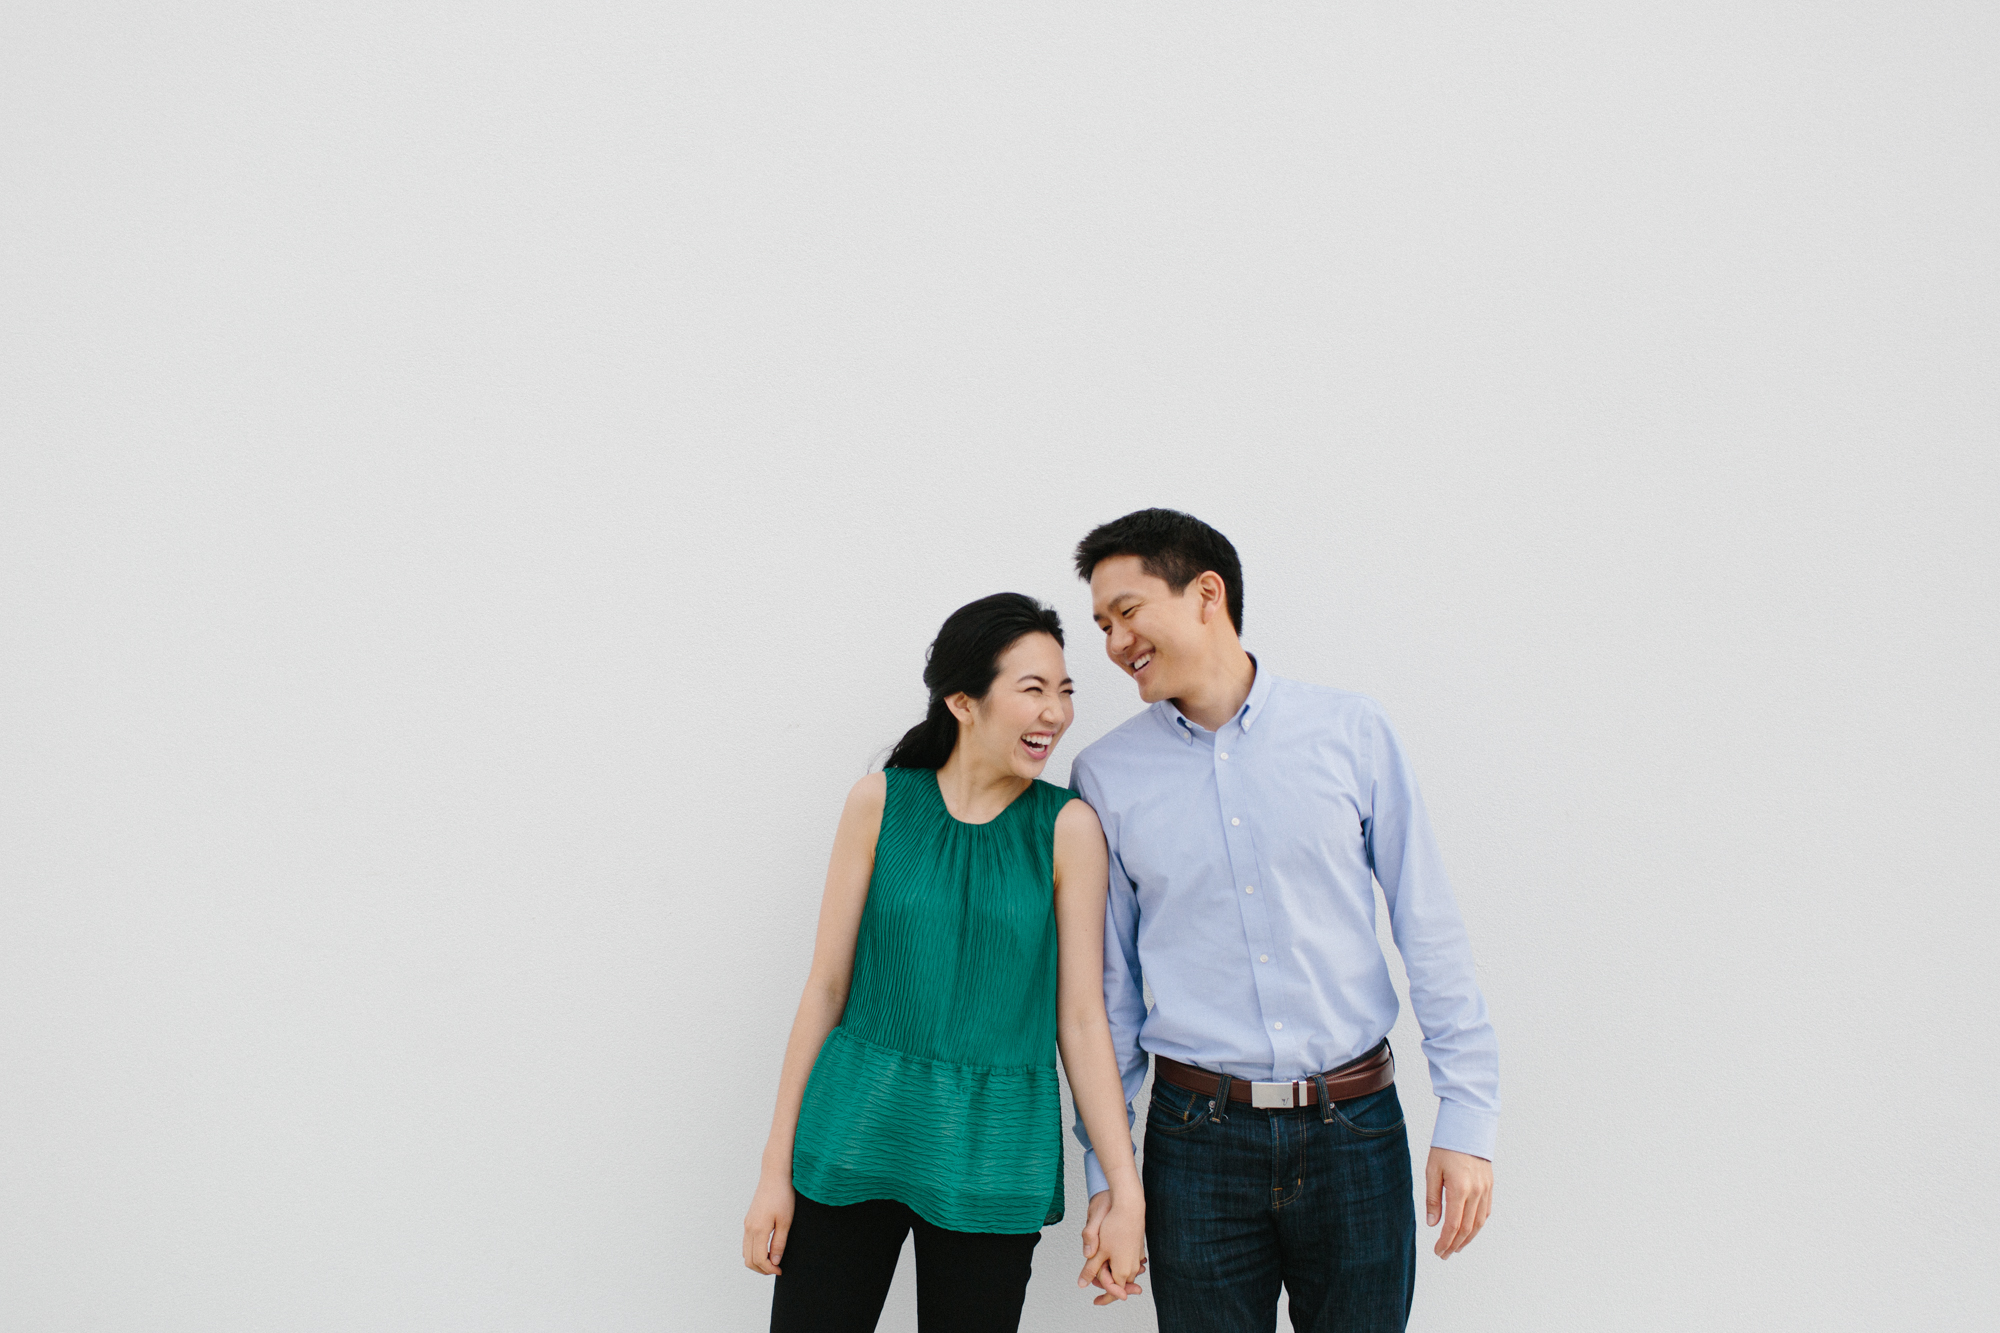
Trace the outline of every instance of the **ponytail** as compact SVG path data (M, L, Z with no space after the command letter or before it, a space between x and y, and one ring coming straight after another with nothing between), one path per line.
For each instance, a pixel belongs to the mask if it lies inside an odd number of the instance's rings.
M941 697L932 701L923 721L910 729L895 746L885 763L885 767L939 770L948 760L958 740L958 722Z

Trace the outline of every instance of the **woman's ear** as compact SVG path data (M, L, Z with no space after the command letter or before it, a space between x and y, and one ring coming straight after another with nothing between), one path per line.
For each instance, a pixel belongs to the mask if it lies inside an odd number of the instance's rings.
M973 717L972 701L967 694L961 692L946 697L944 701L955 719L962 724L970 724Z

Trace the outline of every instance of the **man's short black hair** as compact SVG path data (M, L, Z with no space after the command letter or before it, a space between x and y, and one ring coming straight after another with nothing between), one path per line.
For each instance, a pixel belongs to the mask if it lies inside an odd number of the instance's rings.
M1077 546L1075 564L1079 577L1088 582L1096 566L1106 559L1128 554L1139 558L1145 574L1163 580L1177 595L1204 572L1215 572L1224 581L1227 611L1239 636L1242 631L1242 579L1240 562L1233 544L1217 530L1187 513L1163 508L1139 510L1094 528Z

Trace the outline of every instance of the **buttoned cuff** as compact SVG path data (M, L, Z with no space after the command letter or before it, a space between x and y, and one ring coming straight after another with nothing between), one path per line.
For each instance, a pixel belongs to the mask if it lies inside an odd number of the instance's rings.
M1489 1161L1493 1160L1498 1120L1497 1113L1474 1109L1452 1101L1441 1099L1432 1140L1432 1146L1476 1156Z
M1099 1163L1097 1155L1094 1150L1085 1150L1084 1165L1087 1187L1087 1198L1109 1189L1108 1181Z

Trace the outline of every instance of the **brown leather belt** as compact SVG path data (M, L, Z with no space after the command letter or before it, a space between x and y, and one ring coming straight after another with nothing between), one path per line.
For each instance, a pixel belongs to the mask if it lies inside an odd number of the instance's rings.
M1322 1082L1329 1100L1338 1102L1378 1091L1394 1083L1394 1060L1387 1038L1362 1056L1323 1074L1289 1082L1256 1082L1230 1077L1228 1101L1266 1108L1284 1108L1317 1105ZM1220 1075L1158 1055L1154 1056L1156 1078L1183 1089L1214 1096L1224 1080Z

